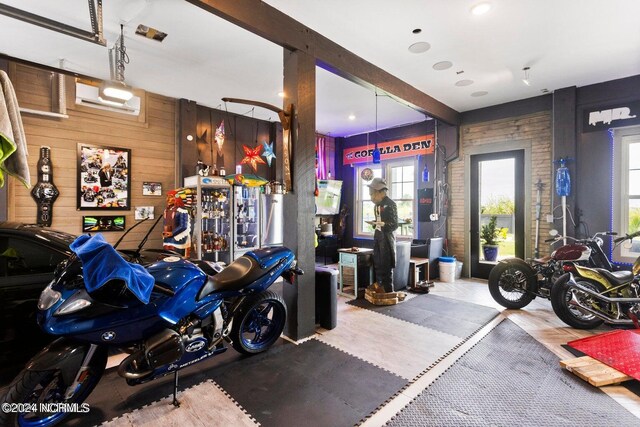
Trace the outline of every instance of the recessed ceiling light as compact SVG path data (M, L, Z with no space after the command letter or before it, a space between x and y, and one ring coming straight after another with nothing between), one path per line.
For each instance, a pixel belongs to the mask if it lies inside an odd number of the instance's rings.
M423 53L429 50L431 46L430 45L429 43L425 42L418 42L409 46L408 50L413 53Z
M348 119L353 121L354 120L356 119L356 116L352 114L351 113L348 117Z
M452 62L448 61L442 61L437 63L436 62L433 66L433 69L439 71L448 69L452 67Z
M463 80L460 80L455 83L455 86L461 87L466 86L468 86L474 83L474 81L472 80L467 79Z
M285 93L281 91L282 92L278 92L278 96L282 98L286 97L285 96Z
M473 97L479 97L487 95L489 93L486 91L476 91L478 92L474 92L470 95Z
M475 15L482 15L488 12L491 8L491 4L487 2L482 2L475 5L471 8L471 13Z
M417 28L413 30L412 33L414 34L418 34L422 32L423 31L419 28Z

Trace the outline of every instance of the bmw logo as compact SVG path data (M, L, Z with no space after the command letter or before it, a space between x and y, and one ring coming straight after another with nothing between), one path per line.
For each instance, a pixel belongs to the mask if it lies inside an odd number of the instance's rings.
M116 336L116 333L113 331L108 331L104 333L103 333L101 337L103 341L109 341L113 340Z

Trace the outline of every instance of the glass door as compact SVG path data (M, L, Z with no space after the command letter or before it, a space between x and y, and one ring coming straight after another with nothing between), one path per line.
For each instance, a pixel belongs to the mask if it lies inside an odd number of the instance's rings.
M502 152L471 156L471 273L472 277L487 278L491 270L501 259L513 257L524 258L524 151L516 151Z

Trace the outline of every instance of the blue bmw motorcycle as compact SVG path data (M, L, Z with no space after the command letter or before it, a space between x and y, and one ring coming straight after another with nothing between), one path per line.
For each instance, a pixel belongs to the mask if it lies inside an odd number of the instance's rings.
M60 337L31 359L25 368L10 385L3 401L0 422L1 426L52 426L62 421L67 413L54 411L62 404L80 405L94 389L104 372L109 348L115 347L129 354L119 365L117 371L130 385L141 384L174 372L174 404L178 404L176 399L178 370L226 351L228 342L240 353L255 354L266 351L280 337L285 324L287 310L282 297L267 289L280 277L293 284L295 275L304 274L296 265L294 254L285 247L261 249L246 253L224 269L203 261L192 262L173 255L145 267L128 263L111 247L97 236L80 236L72 246L75 254L58 266L54 279L42 293L38 305L38 322L46 332Z

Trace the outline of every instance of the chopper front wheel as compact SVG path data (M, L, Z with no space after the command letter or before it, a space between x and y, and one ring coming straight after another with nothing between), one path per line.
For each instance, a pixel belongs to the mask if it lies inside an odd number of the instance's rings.
M232 329L230 335L233 347L239 352L245 354L256 354L267 350L278 339L284 328L287 312L286 306L281 296L271 291L267 291L246 300L234 316Z

